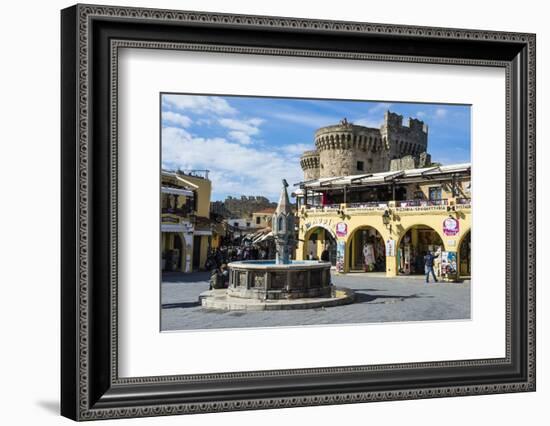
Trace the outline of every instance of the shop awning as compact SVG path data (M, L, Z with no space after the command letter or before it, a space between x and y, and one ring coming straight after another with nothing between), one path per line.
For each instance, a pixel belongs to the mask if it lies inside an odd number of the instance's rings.
M189 233L193 232L193 226L191 223L187 222L181 222L183 223L175 224L169 224L165 223L161 224L161 232L170 233Z
M193 197L194 195L193 191L187 190L187 189L168 187L163 187L165 186L161 187L161 192L167 194L181 195L189 197Z
M309 190L316 190L321 192L328 189L340 189L344 187L353 187L381 185L385 184L405 182L412 178L415 179L445 177L451 174L469 173L471 168L470 163L463 163L444 166L435 166L422 168L382 172L369 174L342 176L318 179L301 182L294 185Z

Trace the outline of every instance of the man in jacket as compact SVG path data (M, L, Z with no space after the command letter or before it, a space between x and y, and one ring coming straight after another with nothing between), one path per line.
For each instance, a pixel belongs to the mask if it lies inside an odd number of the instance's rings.
M425 270L426 278L426 283L430 282L429 281L429 279L430 271L432 275L435 282L438 282L437 278L436 278L433 266L434 266L434 259L438 257L438 255L436 255L432 254L428 249L425 256L424 257Z

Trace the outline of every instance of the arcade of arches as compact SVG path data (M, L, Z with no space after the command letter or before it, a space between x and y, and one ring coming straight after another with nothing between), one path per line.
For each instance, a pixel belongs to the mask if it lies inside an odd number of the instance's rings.
M379 232L374 228L370 226L364 226L356 229L350 237L351 244L348 245L348 265L350 271L375 272L386 272L386 264L385 243L383 238Z
M324 227L317 226L312 228L306 233L306 237L304 241L303 256L304 259L315 260L321 260L323 255L323 251L327 250L328 260L333 266L336 265L336 249L337 251L336 239L332 233Z
M451 230L444 229L444 221L449 218L449 213L442 209L431 211L426 215L410 209L395 215L396 219L388 224L383 223L382 213L374 211L344 218L335 215L330 217L326 213L321 217L314 217L312 213L302 222L299 245L296 252L296 259L321 259L324 251L330 262L342 273L385 273L389 277L401 275L416 275L424 274L424 255L428 250L439 256L435 259L434 269L438 275L451 264L459 279L468 278L471 273L471 252L470 213L468 209L452 216L457 218L458 228ZM345 230L337 235L337 226Z
M407 230L400 240L397 253L398 274L403 275L421 275L425 273L424 264L424 256L427 251L437 254L441 253L444 249L444 245L440 236L433 228L422 225L416 225ZM436 258L436 265L441 260Z

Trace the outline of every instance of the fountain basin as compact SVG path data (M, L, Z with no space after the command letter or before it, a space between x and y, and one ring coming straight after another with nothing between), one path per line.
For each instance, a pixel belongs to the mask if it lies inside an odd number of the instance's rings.
M238 297L250 299L268 300L306 298L317 297L331 297L331 281L330 272L331 264L327 262L307 261L294 261L288 264L277 264L273 261L240 261L228 263L229 273L229 286L227 290L228 295L232 297Z
M227 289L211 290L201 294L201 303L203 307L211 309L232 310L255 310L307 309L341 305L354 302L354 292L344 288L337 288L332 285L330 270L331 266L330 262L306 261L293 261L287 264L278 264L274 261L240 261L229 263L229 285Z

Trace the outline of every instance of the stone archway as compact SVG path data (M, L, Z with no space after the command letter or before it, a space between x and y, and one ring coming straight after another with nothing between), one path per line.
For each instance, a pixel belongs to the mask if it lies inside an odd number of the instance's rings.
M377 229L370 225L363 225L355 228L351 233L347 239L346 250L346 261L347 267L350 272L386 272L386 258L384 238L382 233Z
M459 278L464 278L471 277L471 229L468 229L463 235L460 240L458 246L458 274Z
M310 259L312 258L316 260L320 259L323 249L327 247L329 254L329 261L334 267L336 263L336 254L337 240L332 230L326 226L320 225L315 225L308 230L304 236L303 247L303 259Z
M424 256L427 251L439 253L445 249L443 238L440 233L430 226L422 224L416 224L407 228L401 235L397 243L397 254L396 258L397 266L396 270L398 275L413 275L424 274ZM436 261L438 263L439 257Z
M177 266L177 270L184 272L185 270L186 249L186 245L184 239L178 233L174 233L173 237L174 239L174 249L178 251L179 255L179 257Z

